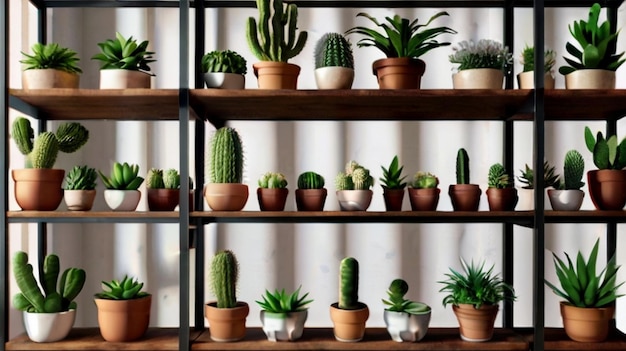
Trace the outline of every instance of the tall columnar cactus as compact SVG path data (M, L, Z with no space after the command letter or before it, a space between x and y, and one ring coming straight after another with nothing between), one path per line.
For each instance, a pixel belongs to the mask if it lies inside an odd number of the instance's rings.
M224 250L217 253L212 260L210 269L211 275L212 290L216 297L218 308L232 308L236 307L237 301L236 292L238 276L238 262L233 252L229 250Z
M585 183L581 181L583 177L584 173L584 160L581 154L576 150L570 150L565 154L564 165L564 185L565 189L580 189Z
M57 130L56 134L51 132L42 132L36 139L29 120L23 117L19 117L12 123L12 135L20 152L27 157L27 164L34 168L52 168L60 151L67 153L75 152L87 142L89 137L89 133L87 129L79 123L75 122L62 123Z
M311 171L307 171L300 174L297 181L297 185L298 189L322 189L325 184L325 180L322 176L317 173Z
M358 261L352 257L346 257L341 261L340 265L339 288L339 298L338 307L341 309L346 309L350 310L359 308L358 295L359 267Z
M210 148L210 168L209 172L210 176L211 183L242 183L243 175L243 149L241 140L237 131L230 127L222 127L216 131L211 141Z
M458 150L456 161L456 178L457 184L470 184L470 178L469 157L467 152L463 147Z
M256 2L259 13L259 18L258 27L256 21L253 17L249 17L247 22L246 33L248 43L254 55L261 61L268 61L285 62L299 54L302 50L306 42L308 34L306 31L300 31L296 39L296 35L298 12L297 5L293 3L283 6L283 0L257 0ZM269 8L272 7L273 11Z
M354 63L353 54L350 42L340 33L325 33L318 41L314 50L315 60L315 68L330 67L339 67L354 68Z
M84 270L76 268L69 268L64 271L59 282L60 265L58 256L52 254L45 257L43 269L43 276L40 281L43 292L39 287L36 279L33 273L33 266L28 263L28 255L24 252L20 251L15 254L13 261L13 270L16 282L21 292L13 296L13 306L19 310L37 313L53 313L65 311L76 308L76 302L73 301L83 288L86 279L86 275ZM57 289L57 280L58 282L58 292Z

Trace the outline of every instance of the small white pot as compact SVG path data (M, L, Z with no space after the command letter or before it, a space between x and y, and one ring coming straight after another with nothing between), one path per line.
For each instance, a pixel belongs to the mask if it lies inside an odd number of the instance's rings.
M318 89L351 89L354 78L354 69L343 67L322 67L314 70L315 79Z
M240 90L245 88L245 76L240 74L231 73L213 72L208 72L203 75L205 83L208 88L231 89L236 89Z
M616 85L616 72L614 71L599 69L583 69L581 70L577 70L564 76L565 78L565 85L566 89L615 89Z
M269 341L275 342L278 341L294 341L298 339L302 336L305 324L308 314L308 310L286 313L272 313L262 310L260 313L260 318L263 326L263 330Z
M371 202L373 194L372 190L341 190L336 192L339 203L341 210L346 211L365 211L369 206Z
M462 70L452 75L454 89L503 89L504 75L502 70L490 68L480 68L476 69L472 69Z
M35 313L23 312L24 325L28 336L32 341L41 343L46 342L54 342L64 339L69 333L74 325L75 317L75 310L55 313Z
M411 314L404 312L397 312L384 310L384 320L388 331L393 341L400 342L413 342L420 341L427 333L431 316L431 310L422 314Z
M92 208L96 195L96 190L64 190L64 200L67 206L68 210L73 211L88 211Z
M521 211L530 211L534 210L534 189L520 188L518 190L518 202L514 210Z
M553 209L559 211L578 211L582 204L584 196L584 191L576 189L564 190L549 189L548 194L550 203Z
M116 211L134 211L137 207L141 197L141 192L137 190L125 190L105 189L104 192L104 198L106 203L111 210Z
M104 69L100 71L100 89L121 89L144 88L151 88L151 75L142 71L119 69Z

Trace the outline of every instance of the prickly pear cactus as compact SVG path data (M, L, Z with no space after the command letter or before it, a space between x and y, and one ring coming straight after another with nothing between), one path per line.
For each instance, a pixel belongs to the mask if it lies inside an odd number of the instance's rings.
M72 153L76 151L81 147L88 141L89 137L89 133L87 129L79 123L75 122L69 123L64 123L59 126L56 132L56 137L59 144L59 150L66 153Z
M315 68L328 67L339 67L354 68L353 54L350 42L340 33L325 33L318 41L314 50L315 58Z
M215 132L210 144L209 167L210 181L213 183L242 183L243 175L243 149L241 140L237 131L230 127L222 127Z
M211 275L212 290L216 297L218 308L232 308L236 306L237 301L236 292L238 276L238 262L233 252L229 250L225 250L217 253L212 260L210 269Z

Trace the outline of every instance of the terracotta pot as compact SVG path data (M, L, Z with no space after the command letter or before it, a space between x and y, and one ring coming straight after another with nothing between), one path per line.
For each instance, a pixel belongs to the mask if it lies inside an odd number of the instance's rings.
M153 189L147 188L147 195L148 207L150 211L173 211L178 205L180 201L180 189Z
M393 341L400 342L416 342L421 340L427 333L431 316L431 311L420 314L411 314L404 312L397 312L385 310L384 313L384 320L388 331Z
M462 70L454 74L453 75L453 85L454 89L503 89L503 85L504 75L502 70L486 68L482 68L478 69L472 69Z
M259 204L261 211L284 211L289 190L285 188L272 189L266 188L257 188L257 196Z
M61 169L16 169L11 171L12 177L15 182L14 187L15 197L18 204L22 210L47 211L53 211L57 209L63 198L63 193L62 184L64 177L65 171Z
M548 189L547 191L549 198L550 203L553 209L559 211L578 211L582 204L584 196L584 192L582 190L574 189L564 190Z
M151 88L151 75L142 71L119 69L105 69L100 71L100 89L121 89L144 88Z
M383 187L383 194L385 205L386 211L402 211L402 206L405 190L403 189L389 189Z
M342 190L336 192L340 207L342 211L365 211L369 206L371 202L373 194L373 190Z
M314 70L315 79L318 89L351 89L354 78L354 69L345 67L334 67L321 67Z
M29 70L22 71L22 89L43 89L64 88L77 89L79 86L80 75L77 74L55 69L33 69Z
M142 337L145 333L149 325L152 295L136 299L126 300L113 300L96 298L95 303L97 307L99 328L102 336L106 341L113 342L124 342L136 340Z
M232 73L214 72L206 72L203 76L205 83L207 88L228 89L233 89L240 90L245 89L245 76L241 74Z
M496 188L488 188L486 191L487 198L490 211L513 211L518 201L517 189L513 188L498 189Z
M463 340L473 342L482 342L490 340L493 336L495 320L499 309L499 305L481 305L480 309L476 309L472 304L461 304L457 306L453 304L453 310L459 323L460 329L460 336Z
M587 172L588 188L591 199L596 208L600 210L622 210L626 204L626 170L593 170Z
M421 85L421 80L426 68L425 62L419 59L403 57L401 58L386 58L377 60L373 62L373 74L377 76L378 82L380 89L419 89Z
M135 211L138 205L141 198L141 192L138 190L126 190L108 189L104 189L104 196L105 202L110 209L114 211Z
M333 330L336 340L343 342L357 342L363 339L365 332L366 322L369 317L369 310L367 305L360 303L361 307L359 309L351 310L346 310L338 308L338 303L334 303L330 305L330 316L334 325Z
M41 343L53 342L61 340L67 337L74 324L76 312L75 310L69 310L69 311L54 313L34 313L24 312L22 313L26 332L30 340Z
M243 302L237 302L237 307L233 308L217 308L216 302L211 302L205 305L205 315L208 321L211 340L218 342L231 342L240 340L244 338L246 333L246 318L249 313L249 307L247 303Z
M258 85L259 89L297 89L297 82L300 71L300 67L298 65L282 62L262 61L253 64L253 71L258 80Z
M565 78L565 85L566 89L615 89L616 85L616 72L614 71L599 69L583 69L581 70L577 70L564 76Z
M408 189L410 203L413 211L435 211L437 207L439 199L440 193L440 188L428 188L424 189L412 188Z
M242 210L246 203L249 195L247 185L239 183L208 183L204 189L204 196L210 208L215 211L238 211Z
M308 310L284 313L270 313L261 309L260 316L263 328L262 328L269 341L275 342L278 341L294 341L302 337L305 323L308 315Z
M603 342L608 336L610 328L610 322L613 318L615 311L615 306L610 306L602 308L582 308L574 306L561 300L560 305L560 310L565 331L569 338L575 341L582 342Z
M93 206L94 201L97 193L95 189L91 190L64 190L64 200L69 211L89 211Z
M534 89L534 71L528 71L526 72L522 72L517 75L518 85L520 89ZM548 90L549 89L555 89L555 78L551 72L546 72L544 76L544 89Z
M321 189L296 189L295 192L296 206L298 211L323 211L325 202L327 195L327 189L323 188Z
M480 203L481 190L478 185L474 184L453 184L449 186L449 196L450 196L453 208L456 211L477 211Z

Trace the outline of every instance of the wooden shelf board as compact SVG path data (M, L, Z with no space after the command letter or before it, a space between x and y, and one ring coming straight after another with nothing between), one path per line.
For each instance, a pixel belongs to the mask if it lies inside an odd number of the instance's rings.
M130 120L179 120L179 89L126 89L122 90L78 89L60 89L22 90L10 89L10 96L38 109L41 117L51 120L113 120L117 121ZM12 103L10 107L19 108L16 103ZM197 118L191 110L190 117Z
M617 329L613 329L606 341L599 343L582 343L571 340L566 334L563 328L544 328L544 351L558 351L562 350L573 351L579 351L600 350L604 351L619 350L626 350L626 335ZM532 350L533 340L533 335L532 330L526 329L522 330L516 331L524 335L531 346Z
M136 223L149 222L176 223L179 219L179 212L175 211L169 212L145 211L122 211L118 212L114 211L24 211L8 211L7 215L9 222L132 222Z
M576 90L554 89L552 90L545 90L545 116L546 120L578 120L582 121L599 120L614 120L626 116L626 90L622 89L606 90Z
M626 211L621 210L610 211L592 210L570 211L552 211L548 210L544 212L546 223L604 223L608 222L615 223L626 223Z

